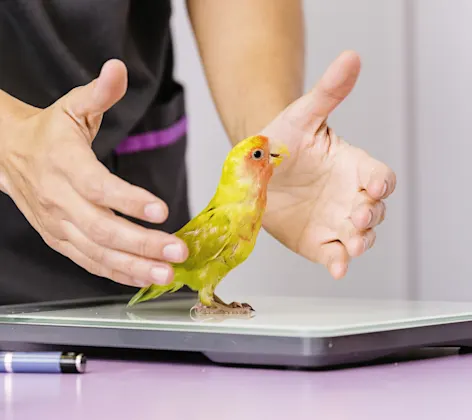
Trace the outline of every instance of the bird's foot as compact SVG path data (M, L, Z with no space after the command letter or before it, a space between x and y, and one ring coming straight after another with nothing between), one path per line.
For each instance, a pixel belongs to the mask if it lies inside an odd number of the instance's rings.
M249 312L253 312L254 310L250 304L246 303L233 302L225 306L227 307L227 308L239 310L240 309L244 310L248 310Z
M246 303L242 303L234 302L230 304L223 304L215 301L211 306L205 306L200 302L195 305L190 309L198 315L227 315L252 316L253 309L250 305Z
M233 302L229 304L226 303L217 296L215 294L213 298L216 304L229 309L240 309L245 308L251 310L249 311L254 311L254 310L249 304L245 303Z

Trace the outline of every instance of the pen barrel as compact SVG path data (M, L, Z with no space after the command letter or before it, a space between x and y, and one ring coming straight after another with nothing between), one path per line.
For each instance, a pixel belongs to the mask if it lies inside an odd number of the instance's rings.
M0 352L0 372L9 373L83 373L85 369L86 360L84 355L80 354L59 352Z

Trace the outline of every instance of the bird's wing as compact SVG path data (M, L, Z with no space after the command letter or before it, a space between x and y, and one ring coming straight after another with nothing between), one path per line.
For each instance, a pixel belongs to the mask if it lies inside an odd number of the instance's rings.
M209 262L218 257L229 244L234 236L232 230L231 222L230 218L223 208L215 208L210 206L191 220L174 235L184 240L187 245L189 252L189 256L186 261L181 264L186 270L191 270L203 267Z

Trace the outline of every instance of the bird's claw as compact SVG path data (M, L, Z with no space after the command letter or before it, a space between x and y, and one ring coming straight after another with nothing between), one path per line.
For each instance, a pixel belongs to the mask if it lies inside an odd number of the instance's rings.
M193 310L195 314L200 315L230 315L228 316L236 315L250 317L254 311L254 310L249 304L245 303L232 302L230 305L213 302L212 306L206 306L199 302L191 308L191 313Z
M232 308L245 308L251 311L255 311L254 310L251 305L250 305L246 303L233 302L228 305L228 306Z

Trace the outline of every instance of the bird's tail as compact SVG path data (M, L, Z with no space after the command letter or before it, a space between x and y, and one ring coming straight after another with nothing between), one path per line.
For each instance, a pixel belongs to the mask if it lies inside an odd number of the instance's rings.
M140 289L130 300L126 306L130 307L138 303L146 301L157 298L165 293L172 293L178 290L183 287L183 284L181 283L172 282L171 284L163 286L157 285L153 285L146 287Z

